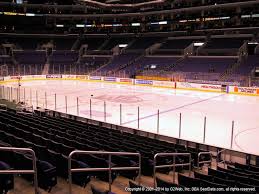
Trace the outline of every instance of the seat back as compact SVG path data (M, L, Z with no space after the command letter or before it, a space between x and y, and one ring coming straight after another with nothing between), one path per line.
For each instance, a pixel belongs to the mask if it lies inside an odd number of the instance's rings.
M107 194L110 192L106 190L107 191L100 191L102 190L95 188L97 187L91 186L92 193L95 194Z
M189 188L192 187L200 187L200 180L195 178L190 177L180 174L178 174L178 183L180 186L189 187Z

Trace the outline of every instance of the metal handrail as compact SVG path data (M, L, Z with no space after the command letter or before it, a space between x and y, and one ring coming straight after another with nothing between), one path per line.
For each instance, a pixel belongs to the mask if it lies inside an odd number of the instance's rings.
M164 168L173 167L173 181L175 184L175 167L180 166L189 166L189 177L191 174L191 163L192 159L191 158L191 154L189 153L157 153L156 155L155 153L154 160L153 176L154 178L154 189L156 186L156 179L155 172L156 174L156 169L160 168ZM156 158L160 156L173 156L173 164L169 165L162 165L156 166ZM175 158L177 157L175 156L189 156L189 161L188 163L176 164Z
M217 167L219 163L223 163L225 168L226 163L226 153L227 149L223 149L217 152L217 154L216 159ZM223 158L222 162L218 162L219 160L219 155L224 152L225 153L224 156L224 160ZM220 157L220 159L221 159L221 158Z
M199 165L201 164L205 164L208 163L211 167L212 159L212 152L199 152L198 155L197 164L197 168L199 168ZM200 161L200 156L203 155L209 155L210 156L210 160L202 161Z
M0 147L0 151L16 151L26 153L30 153L32 155L33 165L33 169L31 170L0 170L0 174L33 174L34 176L34 182L35 194L38 194L38 181L37 174L36 157L35 152L31 149L27 148L23 148L5 147Z
M138 181L140 185L141 167L141 155L140 153L120 152L115 152L95 151L87 151L75 150L70 153L68 159L68 168L69 188L69 194L72 194L72 172L76 172L103 171L108 171L109 173L109 190L111 193L111 188L112 180L111 173L112 171L123 170L138 170L139 172L138 177L139 175L139 179ZM108 155L109 157L109 166L106 168L82 168L72 169L72 165L71 160L72 162L72 156L76 154L89 155ZM111 157L115 155L128 156L138 156L139 160L139 166L137 167L111 167Z
M7 110L7 105L5 104L0 104L0 111L2 111L6 112Z
M16 109L16 113L21 114L30 115L34 114L34 110L33 105L30 106L22 105L21 106L17 106ZM28 112L25 112L26 111Z

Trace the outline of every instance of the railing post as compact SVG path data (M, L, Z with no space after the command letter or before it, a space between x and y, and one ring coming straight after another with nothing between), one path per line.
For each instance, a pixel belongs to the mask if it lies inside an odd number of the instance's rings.
M206 115L204 118L204 127L203 140L203 145L205 143L206 133Z
M79 116L79 98L77 96L77 116Z
M106 122L106 102L104 100L104 122Z
M11 101L11 87L8 87L8 100Z
M24 87L24 104L26 101L26 92L25 94L26 91Z
M90 118L92 118L92 102L90 97Z
M109 192L111 192L112 176L111 167L111 154L109 154Z
M9 87L7 87L7 98L8 102L10 98L9 91Z
M71 162L72 164L71 159L72 161L72 155L71 154L72 154L71 152L69 156L68 159L68 174L69 188L69 194L72 194L72 170L71 172L72 167Z
M38 91L36 89L36 107L38 107Z
M11 101L13 101L13 88L11 86Z
M189 156L189 178L191 175L191 153Z
M157 134L159 134L159 128L160 122L159 124L160 120L160 113L158 108L157 115Z
M5 86L0 86L1 95L1 99L3 99L3 87Z
M140 186L141 180L141 156L139 153L138 157L139 155L139 169L138 178L139 176L138 182Z
M153 174L153 178L154 188L156 188L156 155L154 158L154 163Z
M67 113L67 96L65 96L65 103L66 115Z
M179 140L181 137L181 129L182 117L182 113L180 113L179 118Z
M175 155L173 155L173 165L174 163L173 170L173 183L175 183Z
M234 121L232 121L232 125L231 138L231 144L230 148L232 149L233 145L233 141L234 131Z
M16 89L16 102L18 103L19 102L18 93L18 88L14 88ZM3 100L4 98L4 85L3 87Z
M45 91L45 107L47 110L47 93Z
M138 105L138 109L137 116L138 116L137 121L137 127L139 130L140 124L140 110Z
M56 98L56 92L54 95L54 104L55 108L54 106L55 110L57 109Z
M34 181L35 193L38 194L38 184L37 171L36 156L35 152L32 150L33 162L34 176Z
M122 125L122 105L120 103L120 125Z
M32 105L32 91L30 87L30 105Z
M19 104L21 101L21 87L19 83L18 96L19 99L18 100Z

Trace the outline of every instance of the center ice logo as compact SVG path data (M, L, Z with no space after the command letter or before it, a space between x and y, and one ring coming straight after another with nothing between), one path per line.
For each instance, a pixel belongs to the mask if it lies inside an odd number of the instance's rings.
M104 101L107 101L119 103L134 103L141 102L144 100L141 98L133 95L129 96L131 95L118 95L120 96L112 95L99 95L101 96L97 96L92 99L96 99Z

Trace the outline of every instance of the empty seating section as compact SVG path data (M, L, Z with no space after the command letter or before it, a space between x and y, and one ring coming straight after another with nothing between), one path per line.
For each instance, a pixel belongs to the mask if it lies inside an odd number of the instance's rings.
M69 51L65 50L67 51L53 51L53 53L49 56L49 60L50 66L49 73L56 73L58 74L63 72L66 73L71 74L73 68L73 73L75 73L76 65L75 65L77 61L78 57L78 52L76 51Z
M168 70L173 70L175 66L176 61L180 59L181 57L174 56L170 57L157 57L152 56L148 57L143 57L135 62L124 70L128 71L126 72L130 72L132 73L135 71L140 70L144 70L146 69L159 71Z
M101 49L104 50L110 50L116 46L122 44L129 44L131 42L133 38L126 38L128 37L119 38L113 37L115 38L110 38Z
M193 41L192 39L169 39L159 48L162 49L184 49L190 45Z
M78 52L76 51L53 51L52 55L50 57L50 64L54 64L69 65L74 64L78 58Z
M87 56L83 57L80 59L80 63L87 66L93 67L97 67L102 66L102 65L107 64L111 57L94 56L90 57L92 56L90 56Z
M51 38L51 42L52 42L54 46L54 50L71 50L76 40L76 38L64 37L60 37L52 39Z
M101 38L91 37L93 38L87 37L89 38L85 38L80 41L80 45L79 43L77 49L81 49L79 48L83 45L88 45L87 50L98 50L105 41L107 39L102 37Z
M2 55L0 55L0 65L8 65L13 64L13 63L10 56Z
M178 71L189 72L203 72L220 73L224 72L226 69L237 62L237 58L231 58L223 57L219 58L207 57L188 57L179 63L176 70Z
M111 62L107 65L100 69L100 71L105 72L107 72L119 69L122 66L128 64L134 60L139 56L139 54L133 53L123 53L125 54L121 54L117 56L114 56L114 57Z
M202 36L198 37L194 36L190 37L163 37L135 36L123 37L119 35L110 36L106 35L96 35L80 36L70 35L45 36L35 35L31 36L11 35L1 35L0 62L2 75L7 75L42 74L43 68L45 73L78 73L82 74L91 73L96 73L99 75L119 75L131 76L141 74L143 70L147 74L173 77L169 74L175 73L180 75L184 79L190 80L195 79L202 79L210 81L219 81L224 79L225 81L238 82L246 86L245 76L251 75L251 71L256 67L259 67L259 54L251 54L238 61L238 49L252 37L231 37L225 36L225 38L213 36L206 39ZM184 49L196 42L205 42L204 46L191 48L193 56L184 56ZM120 44L128 44L127 48L116 50L113 56L112 48ZM82 45L87 45L87 49L80 49ZM258 85L258 81L252 81L253 85ZM12 49L8 45L5 50L4 44L10 44ZM54 48L47 50L43 45L49 48ZM51 66L45 65L47 62ZM223 79L222 74L226 74ZM151 49L145 51L148 47Z
M56 167L57 175L67 178L67 163L69 153L75 149L93 151L103 150L108 151L137 152L141 153L142 161L142 174L147 175L152 175L153 169L153 158L155 153L168 152L188 152L192 153L193 162L197 163L197 152L202 151L179 145L126 133L122 133L119 131L85 124L77 121L61 118L47 117L43 117L28 115L23 115L10 112L0 112L0 141L15 147L27 147L31 148L35 151L38 162L43 172L46 168L48 173L54 176L54 167ZM74 158L72 163L73 167L108 167L107 157L98 155L88 155L84 156L79 156ZM108 180L108 173L92 172L90 173L78 173L73 174L74 183L81 185L85 185L90 180L89 177L96 176L100 179L106 181ZM114 167L118 166L138 166L138 158L125 156L112 156L112 162ZM137 176L137 171L117 171L112 174L113 180L118 174L129 178L133 178ZM156 162L159 164L172 164L172 159L161 158ZM0 161L5 162L14 167L14 160L10 160L6 157L0 157ZM176 157L177 163L186 162L184 157ZM29 159L19 156L25 165ZM176 168L179 170L182 168ZM53 183L53 182L47 184L53 184Z
M166 181L157 177L156 176L157 187L166 187L168 188L177 186L182 188L186 187L190 188L195 187L201 188L199 187L205 188L209 187L213 189L214 188L222 188L222 190L213 192L214 191L203 192L208 194L213 193L228 193L223 190L230 187L233 188L237 188L242 189L240 188L250 189L250 191L238 192L245 193L258 193L259 189L259 178L258 176L259 168L254 166L249 165L245 165L236 163L233 167L228 165L226 168L217 167L217 170L208 167L208 174L203 171L195 170L194 175L190 177L183 174L178 173L178 183L177 185L171 182ZM134 186L137 187L137 185ZM165 192L168 193L170 192Z
M46 52L44 51L37 51L31 50L27 50L25 51L15 51L14 53L14 57L16 61L20 64L25 65L36 65L34 64L44 65L46 62Z
M18 37L12 36L14 37L3 37L3 39L1 42L5 43L9 43L14 44L16 49L21 50L40 50L42 45L45 44L49 43L53 45L53 49L56 50L71 50L71 49L77 38L75 37L54 37L56 36L48 37L43 37L37 36L33 37L24 37L16 36Z
M249 55L246 60L242 63L241 64L237 72L236 73L243 75L249 75L251 72L255 67L259 67L259 55Z
M137 152L141 154L141 160L142 174L148 176L153 176L153 163L154 154L159 153L168 152L191 153L193 165L197 163L197 153L203 151L196 148L187 147L180 145L157 140L122 132L115 130L83 123L73 120L55 117L18 114L10 111L5 112L0 112L0 145L5 146L26 147L31 148L36 152L39 182L39 186L45 190L49 190L57 184L57 176L68 178L68 156L70 152L76 149L80 150L97 151L102 150L116 152ZM228 187L242 187L259 189L259 167L235 163L235 165L225 168L217 167L217 170L209 168L207 173L199 171L194 171L194 176L189 177L178 172L178 184L156 177L156 183L158 187L215 187L223 188ZM22 155L16 152L4 152L0 157L0 169L32 169L32 158L28 155ZM72 168L104 168L108 167L108 157L104 155L81 155L75 156L72 160ZM108 182L108 173L100 172L78 172L72 174L73 183L85 187L92 177ZM129 166L134 167L138 166L138 158L134 156L112 156L111 162L112 167L118 167ZM13 176L7 175L0 175L0 190L9 190L13 188ZM112 181L119 175L132 179L138 176L138 171L129 171L114 171L112 174ZM167 165L172 164L172 158L162 157L155 161L159 165ZM177 156L176 163L187 163L186 158ZM156 170L162 173L167 173L172 170L172 167ZM23 175L23 178L32 181L32 175ZM130 188L140 186L130 181ZM179 171L186 168L177 166L175 170ZM99 192L97 188L92 188L93 192ZM208 160L205 155L203 160Z
M238 55L238 51L240 47L244 44L245 41L249 39L250 38L213 38L209 40L208 40L204 47L199 50L199 55L207 55L224 56L229 55L233 56Z
M43 41L39 39L41 38L29 37L2 37L3 43L7 43L14 44L16 48L16 49L27 50L35 50L39 47L39 43Z
M133 50L142 50L146 49L156 43L159 43L161 40L161 38L157 37L140 37L142 38L138 38L134 40L134 42L126 49Z
M243 38L245 39L241 38L215 38L213 39L212 39L206 44L205 49L237 49L241 47L243 45L244 41L248 39L249 38Z
M167 39L161 46L158 50L156 50L154 54L157 55L183 55L183 53L184 49L190 45L190 44L194 42L194 40L190 39Z

